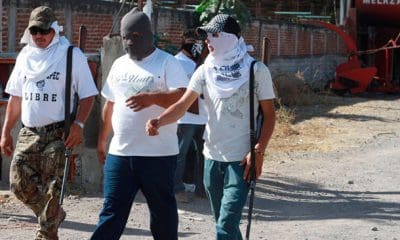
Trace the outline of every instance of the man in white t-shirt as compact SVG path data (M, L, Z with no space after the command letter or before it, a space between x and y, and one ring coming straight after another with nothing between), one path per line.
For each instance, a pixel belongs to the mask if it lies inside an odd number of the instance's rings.
M179 154L177 158L177 168L175 176L175 186L174 188L177 201L184 202L190 202L193 198L194 193L186 188L187 184L183 182L184 175L189 176L196 185L195 186L197 194L204 191L202 181L197 181L197 178L202 178L203 172L202 166L203 158L202 152L203 148L203 136L205 125L207 121L207 114L203 99L199 97L195 103L198 108L198 114L187 112L178 122ZM187 29L182 35L182 42L180 50L175 56L175 57L182 65L189 79L190 79L198 64L201 60L200 58L203 51L203 42L197 37L194 29ZM189 149L195 149L196 153L189 152ZM190 171L184 171L188 169L188 167L191 167Z
M106 99L102 116L103 122L98 141L98 157L100 162L104 164L104 204L99 216L99 221L91 239L100 240L119 239L125 227L136 193L140 190L146 198L150 213L150 227L154 240L177 240L178 223L177 206L174 194L174 177L176 166L176 157L179 152L176 123L170 125L162 130L157 137L149 137L143 127L148 119L156 117L183 95L188 81L185 72L177 60L171 55L153 46L153 35L149 18L142 12L134 8L121 19L121 32L122 42L127 54L115 60L112 66L101 94ZM107 139L112 130L113 134L107 155Z
M17 198L32 210L38 218L39 225L35 239L58 239L57 234L59 225L67 215L59 204L59 200L65 162L65 148L73 148L83 141L83 127L93 106L94 98L98 93L85 56L78 48L73 48L71 95L77 94L80 99L76 119L70 128L68 137L63 135L65 101L67 49L71 45L65 37L59 35L61 28L58 24L53 11L49 7L41 6L33 10L30 16L29 23L20 42L27 44L18 55L15 66L10 77L5 90L10 96L7 107L0 145L2 153L9 157L14 152L10 169L10 188ZM23 126L19 134L17 143L14 151L11 130L21 116Z
M163 113L157 117L149 120L146 125L146 129L149 135L157 135L166 127L184 114L185 111L200 94L204 94L205 102L209 115L204 135L205 139L204 152L205 158L204 181L205 187L216 223L216 240L224 239L237 240L243 239L239 227L242 211L244 207L249 189L248 185L250 165L250 124L249 115L250 111L249 86L250 65L253 59L247 52L247 47L242 37L238 36L241 28L235 19L225 14L219 14L212 19L208 25L198 28L199 33L207 35L206 43L210 53L203 64L196 70L184 95L178 102L171 106ZM267 67L262 62L256 62L254 69L254 110L260 105L262 109L264 118L260 136L255 147L255 167L256 179L261 175L264 153L274 128L275 116L273 99L275 98L273 90L271 76Z

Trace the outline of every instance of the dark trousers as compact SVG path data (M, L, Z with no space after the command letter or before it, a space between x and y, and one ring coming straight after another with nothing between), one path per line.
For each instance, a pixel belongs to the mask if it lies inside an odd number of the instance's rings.
M204 195L204 189L202 181L203 177L203 163L204 159L202 154L203 148L203 141L202 137L204 132L205 125L187 124L178 124L178 130L179 148L180 152L177 158L177 168L175 176L175 192L184 191L185 188L183 184L183 179L188 179L187 183L193 182L196 186L196 193L202 193L199 195Z
M176 156L154 157L133 157L117 156L108 154L104 168L104 201L103 208L99 216L99 221L95 230L91 238L93 240L110 240L119 239L123 232L135 197L139 189L142 191L147 201L150 212L150 227L154 240L177 240L178 223L177 206L173 189L173 182L176 166Z

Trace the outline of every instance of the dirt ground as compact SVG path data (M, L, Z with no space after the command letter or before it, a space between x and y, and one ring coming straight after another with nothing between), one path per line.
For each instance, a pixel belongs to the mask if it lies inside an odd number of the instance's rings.
M399 155L400 125L400 97L392 95L368 95L361 97L319 97L314 105L295 107L292 124L278 124L266 155L263 175L257 185L250 239L275 240L400 240L400 159ZM102 201L100 193L89 193L84 195L68 195L63 205L67 212L67 217L60 230L60 239L88 239L95 226ZM31 212L13 198L4 182L0 182L0 239L32 239L36 224ZM207 199L196 198L194 202L187 204L179 204L179 238L189 240L214 239L214 227ZM152 239L149 229L148 211L143 197L139 196L132 209L127 226L122 239ZM241 226L244 234L247 223L247 207Z

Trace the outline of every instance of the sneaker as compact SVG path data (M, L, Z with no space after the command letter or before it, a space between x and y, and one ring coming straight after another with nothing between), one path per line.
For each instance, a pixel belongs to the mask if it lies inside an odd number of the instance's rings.
M191 193L195 192L196 188L195 184L193 184L183 183L184 187L185 187L185 191L187 192L191 192Z
M185 203L189 203L193 201L194 195L194 194L190 192L183 191L181 192L175 193L175 197L177 202Z

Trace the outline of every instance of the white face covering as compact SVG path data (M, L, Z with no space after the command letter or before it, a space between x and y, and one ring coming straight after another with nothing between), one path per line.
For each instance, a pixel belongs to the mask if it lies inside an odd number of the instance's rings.
M215 57L217 58L229 52L237 46L238 42L238 38L236 35L224 32L219 32L221 33L217 33L211 34L213 33L207 33L207 37L208 43L212 48L213 50L209 53L211 54Z
M249 50L241 36L238 40L236 35L224 32L220 32L214 36L208 32L208 44L212 49L212 50L205 60L205 76L208 90L212 98L227 98L233 95L244 84L249 81L249 75L250 65L253 59L247 52Z
M68 40L64 37L59 35L59 32L62 31L62 27L58 25L58 21L52 22L51 28L53 28L55 32L54 38L53 38L51 43L45 48L38 48L34 42L28 28L26 29L22 38L21 43L27 44L21 51L18 56L21 69L23 69L25 77L29 80L36 81L43 79L50 72L54 71L54 67L65 57L67 49L70 44Z

